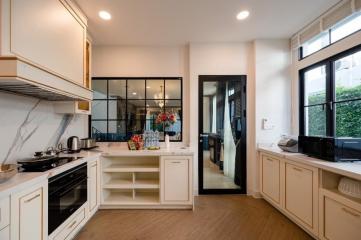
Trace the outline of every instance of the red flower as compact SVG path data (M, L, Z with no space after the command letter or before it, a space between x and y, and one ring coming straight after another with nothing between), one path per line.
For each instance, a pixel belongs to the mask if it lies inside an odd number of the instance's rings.
M161 119L163 122L167 121L167 116L164 112L161 117Z

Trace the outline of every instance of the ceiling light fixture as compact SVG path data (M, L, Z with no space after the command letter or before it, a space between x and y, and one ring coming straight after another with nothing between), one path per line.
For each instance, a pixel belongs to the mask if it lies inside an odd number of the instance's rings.
M238 21L239 20L243 20L249 17L250 13L249 11L245 10L240 12L239 12L237 16Z
M150 86L146 86L147 90L148 89L152 88Z
M99 11L98 15L100 15L98 16L104 20L110 20L111 18L111 14L109 12L102 10L103 11Z
M137 95L137 93L135 92L131 93L134 95Z

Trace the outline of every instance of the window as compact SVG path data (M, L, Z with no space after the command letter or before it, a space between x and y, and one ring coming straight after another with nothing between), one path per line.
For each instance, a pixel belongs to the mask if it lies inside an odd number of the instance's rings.
M300 97L300 134L310 136L324 136L347 137L361 137L361 46L343 53L300 71L300 78L301 93Z
M334 43L343 38L344 38L361 29L361 12L354 14L347 18L341 21L331 28L331 43Z
M305 43L302 46L302 58L303 58L312 54L322 49L330 44L329 35L329 33L327 32L323 32Z
M146 130L158 130L163 141L166 132L172 141L182 141L182 78L93 78L92 83L93 90L92 115L90 116L89 127L91 137L95 138L99 141L107 141L111 142L120 141L128 141L133 134L141 134ZM160 123L156 121L158 115L165 112L172 113L176 116L176 121L173 125Z
M315 36L311 39L302 44L300 48L300 60L330 45L360 30L361 30L361 12L357 12L346 18L337 23L329 29L322 32Z

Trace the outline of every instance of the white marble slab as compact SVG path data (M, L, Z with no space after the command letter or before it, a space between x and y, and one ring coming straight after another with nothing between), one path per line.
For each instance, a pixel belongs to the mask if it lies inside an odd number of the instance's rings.
M283 151L277 147L259 147L258 150L262 152L275 155L279 157L287 158L289 160L308 165L339 174L345 176L359 180L361 180L361 161L351 162L331 162L310 157L303 154L297 153L289 153Z
M53 103L33 98L0 92L0 164L11 163L16 163L19 159L32 157L35 151L43 151L50 147L54 147L60 142L64 143L69 136L75 135L81 137L87 137L87 116L83 115L74 115L56 114L54 111Z

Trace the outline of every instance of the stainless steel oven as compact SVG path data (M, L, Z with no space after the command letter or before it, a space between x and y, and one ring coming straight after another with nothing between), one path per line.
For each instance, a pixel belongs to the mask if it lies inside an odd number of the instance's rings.
M48 231L49 235L60 225L78 209L87 201L87 165L88 164L84 163L65 172L55 176L49 179L48 214Z

